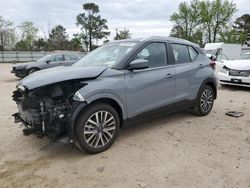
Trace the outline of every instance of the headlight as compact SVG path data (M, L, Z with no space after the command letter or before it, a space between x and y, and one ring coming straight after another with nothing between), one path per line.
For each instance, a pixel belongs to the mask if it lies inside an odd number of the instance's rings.
M18 85L17 88L19 90L22 92L25 92L26 88L22 85Z
M80 101L85 101L85 99L80 92L77 91L74 95L73 98L73 100Z
M220 70L219 72L226 74L228 73L228 68L225 66L223 66Z

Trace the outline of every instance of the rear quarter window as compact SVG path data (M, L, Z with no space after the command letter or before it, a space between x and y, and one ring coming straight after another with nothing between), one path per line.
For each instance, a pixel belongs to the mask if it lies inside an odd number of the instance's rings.
M193 47L189 46L188 47L189 53L191 61L194 61L198 55L198 53Z

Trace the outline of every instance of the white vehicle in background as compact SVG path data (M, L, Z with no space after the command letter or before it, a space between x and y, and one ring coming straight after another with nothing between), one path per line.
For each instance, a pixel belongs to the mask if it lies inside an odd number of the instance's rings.
M204 48L204 52L208 57L214 61L216 65L215 68L216 73L224 66L223 63L225 61L237 59L240 59L241 51L241 45L239 44L235 44L217 43L207 43Z
M221 64L218 64L220 65L216 67L218 76L219 83L222 85L235 85L239 86L250 87L250 52L245 52L247 53L242 54L240 58L237 60L223 60Z
M204 48L204 49L205 54L211 54L217 57L217 61L225 60L229 60L239 59L239 58L241 54L241 45L239 44L235 44L217 43L207 43Z

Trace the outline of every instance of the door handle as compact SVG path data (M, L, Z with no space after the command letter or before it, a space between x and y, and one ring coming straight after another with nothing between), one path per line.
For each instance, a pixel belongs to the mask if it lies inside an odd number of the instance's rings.
M173 76L173 74L171 73L167 73L169 74L165 75L165 78L172 78Z

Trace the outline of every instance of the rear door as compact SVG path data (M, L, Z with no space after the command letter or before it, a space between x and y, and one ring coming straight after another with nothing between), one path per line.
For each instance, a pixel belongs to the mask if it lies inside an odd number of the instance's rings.
M64 57L63 54L56 54L52 56L50 60L51 60L47 65L46 69L47 68L53 67L62 66L64 61Z
M200 71L204 66L199 59L199 54L197 50L193 47L188 45L182 44L173 43L169 45L171 45L175 63L175 74L176 78L175 85L175 107L183 106L192 104L196 96L198 90L204 77L206 76L204 72L203 76Z
M174 69L172 65L168 65L168 60L167 56L166 43L162 42L152 42L147 44L137 53L133 59L145 59L149 61L149 66L147 69L130 71L128 69L125 73L126 90L127 102L128 118L135 116L142 113L162 107L168 106L170 110L173 106L174 96Z

